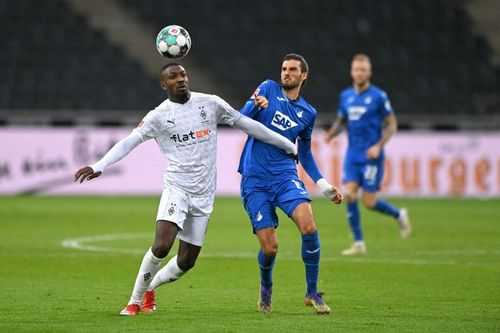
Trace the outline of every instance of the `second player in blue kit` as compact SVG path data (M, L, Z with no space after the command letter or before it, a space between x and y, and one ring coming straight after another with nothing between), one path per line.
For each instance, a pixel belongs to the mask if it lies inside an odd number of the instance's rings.
M280 208L285 213L294 221L298 228L302 239L302 257L305 267L307 288L304 301L307 306L313 306L318 314L328 314L331 310L323 301L322 294L317 291L320 255L320 241L307 190L297 174L297 168L294 158L282 150L250 137L246 141L242 154L238 171L242 174L241 189L242 200L260 245L258 256L261 280L260 298L258 303L259 311L272 312L272 273L278 249L278 243L275 229L279 224L276 208ZM319 187L322 193L338 205L343 199L342 194L322 177L311 151L311 139L317 111L300 96L300 90L308 77L308 64L302 56L295 54L290 54L284 57L281 70L281 83L266 79L257 89L241 111L245 115L263 124L270 129L284 136L293 142L298 142L298 158L306 172ZM265 98L268 104L264 107L255 107L253 99Z
M342 255L366 254L366 247L361 229L359 208L357 203L358 197L358 191L361 187L363 191L362 197L364 205L368 208L394 217L399 225L402 238L408 238L411 233L411 228L407 210L403 208L399 209L384 199L378 198L377 194L380 190L384 172L384 146L396 131L397 123L390 101L386 93L370 82L371 74L371 62L368 56L361 54L353 56L351 67L351 76L353 80L353 86L346 89L340 94L337 118L326 134L326 141L328 142L342 131L343 124L347 124L348 136L348 147L345 157L343 172L343 180L347 201L347 215L350 227L354 237L354 243L348 248L342 251Z

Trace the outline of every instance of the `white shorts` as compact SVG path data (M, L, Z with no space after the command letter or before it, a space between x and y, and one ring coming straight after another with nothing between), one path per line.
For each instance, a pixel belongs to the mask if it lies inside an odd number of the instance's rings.
M213 209L214 200L214 196L200 197L195 197L171 185L166 185L163 191L158 209L156 220L163 220L175 223L180 228L177 237L183 241L198 246L202 246L204 241L208 225L209 217Z

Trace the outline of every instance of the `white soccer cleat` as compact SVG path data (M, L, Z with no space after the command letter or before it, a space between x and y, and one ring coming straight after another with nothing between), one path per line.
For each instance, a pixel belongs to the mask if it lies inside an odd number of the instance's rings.
M398 219L398 223L400 227L400 234L402 239L406 239L409 238L412 232L412 229L407 209L405 208L401 208L399 212L400 215Z
M345 249L341 252L341 254L347 256L361 254L366 254L367 250L365 243L363 241L359 242L360 241L355 241L349 248Z

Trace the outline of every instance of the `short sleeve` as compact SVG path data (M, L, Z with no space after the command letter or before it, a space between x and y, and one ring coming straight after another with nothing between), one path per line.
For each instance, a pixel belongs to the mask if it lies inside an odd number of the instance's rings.
M343 94L340 94L338 100L337 116L346 118L347 116L347 112L344 106L342 95Z
M388 97L386 93L382 91L380 95L380 104L379 109L381 113L384 117L394 112L392 108L392 106Z
M240 112L239 112L232 107L225 101L221 98L215 95L213 95L214 100L216 107L217 123L222 124L226 124L232 126L241 116Z
M158 128L156 119L155 115L157 114L153 111L150 111L141 121L138 125L138 126L133 130L138 132L145 138L149 138L147 139L153 138L158 136Z

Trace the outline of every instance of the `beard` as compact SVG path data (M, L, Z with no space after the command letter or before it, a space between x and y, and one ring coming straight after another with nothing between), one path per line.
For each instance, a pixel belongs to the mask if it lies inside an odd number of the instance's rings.
M299 86L300 82L295 81L291 81L287 83L284 83L282 79L281 84L282 88L285 90L291 90L297 88Z

